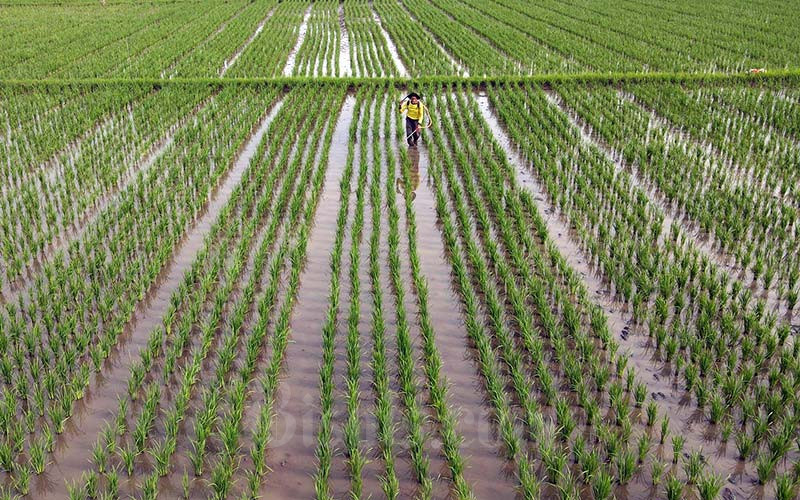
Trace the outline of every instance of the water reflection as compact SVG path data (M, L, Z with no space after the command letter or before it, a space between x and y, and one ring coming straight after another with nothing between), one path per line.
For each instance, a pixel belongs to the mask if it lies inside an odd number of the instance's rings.
M410 161L409 176L411 191L411 198L413 201L416 197L416 191L420 183L420 153L418 148L414 147L408 149L408 156ZM398 194L404 193L405 187L402 177L398 177L396 183L396 189Z

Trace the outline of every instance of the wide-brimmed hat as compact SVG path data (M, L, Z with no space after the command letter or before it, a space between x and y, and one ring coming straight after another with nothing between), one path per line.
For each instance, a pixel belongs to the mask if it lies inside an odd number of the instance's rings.
M421 99L421 96L415 92L412 92L408 94L407 98L417 97L415 98L420 99Z

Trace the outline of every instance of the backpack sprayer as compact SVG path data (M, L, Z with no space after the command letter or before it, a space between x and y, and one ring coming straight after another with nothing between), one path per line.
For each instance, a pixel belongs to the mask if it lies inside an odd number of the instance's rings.
M427 117L428 123L424 125L420 123L419 126L420 129L426 129L431 127L433 123L428 108L422 103L421 98L416 92L412 92L399 101L398 107L400 110L404 102L409 101L412 97L416 97L418 101L420 107L423 112L423 116ZM412 133L406 136L405 140L407 141L417 131L413 131Z

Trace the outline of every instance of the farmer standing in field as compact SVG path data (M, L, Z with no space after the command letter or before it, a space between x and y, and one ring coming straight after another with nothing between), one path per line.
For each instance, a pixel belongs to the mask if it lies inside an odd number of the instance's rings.
M413 92L401 101L399 113L406 113L406 138L407 142L410 147L416 147L420 136L421 125L424 114L424 106L420 101L420 97L417 93Z

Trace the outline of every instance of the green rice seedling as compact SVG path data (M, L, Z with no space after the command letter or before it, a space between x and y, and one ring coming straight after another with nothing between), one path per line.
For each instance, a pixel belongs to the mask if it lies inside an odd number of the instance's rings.
M175 439L172 437L167 437L164 441L147 451L153 458L155 469L155 473L160 477L164 477L169 473L170 463L170 458L176 446Z
M717 499L726 481L720 476L707 471L699 479L697 483L697 487L699 495L702 500L713 500Z
M106 480L106 490L109 496L109 498L114 499L118 498L119 494L119 474L116 468L110 468L107 472L105 476Z
M658 415L658 410L657 406L655 402L651 402L647 405L646 410L647 419L646 421L648 427L652 427L655 423Z
M760 453L756 460L756 470L758 478L760 484L766 484L771 478L774 472L776 462L770 454L766 453Z
M30 486L31 473L29 468L25 465L17 464L14 469L14 473L11 481L14 489L23 496L28 494Z
M105 471L107 460L107 449L102 443L98 442L93 449L92 454L92 460L95 465L100 473L104 473Z
M189 453L189 459L193 466L195 475L198 477L202 475L205 457L205 451L206 443L205 439L198 440L192 440L192 449Z
M599 470L592 478L592 492L595 500L603 500L611 498L612 490L612 478L609 474L602 470Z
M121 459L126 471L128 476L132 476L134 470L136 457L138 453L134 447L130 446L123 447L119 447L117 452Z
M793 500L796 496L796 482L789 472L784 473L776 476L776 481L775 492L776 500Z
M87 496L83 486L73 481L72 482L68 482L66 486L68 494L69 500L85 500Z
M725 418L722 422L720 426L721 436L723 443L728 441L733 430L733 421L729 418Z
M231 464L225 461L220 461L212 468L210 485L212 490L212 497L216 499L224 499L228 493L232 485L232 479L231 479L233 468Z
M595 475L600 468L601 460L600 453L596 450L591 450L584 455L580 465L584 481L588 483Z
M556 446L551 443L549 445L543 444L540 450L542 461L544 464L547 472L548 480L553 484L557 484L563 470L567 465L568 461L566 455Z
M47 465L46 458L46 442L45 444L42 438L32 441L29 451L29 462L34 471L37 475L43 473Z
M573 443L572 448L573 460L575 464L580 464L584 461L586 453L586 443L582 434L578 434L575 439Z
M716 393L711 397L710 412L710 419L711 423L716 424L720 422L722 418L726 413L728 409L724 399L720 394Z
M665 483L665 488L666 498L669 500L681 500L683 497L683 484L680 479L675 476L674 474L670 474Z
M628 483L635 473L637 468L637 456L633 453L628 451L624 451L616 455L617 480L623 485Z
M650 450L651 446L651 440L650 436L646 434L642 434L639 439L637 444L638 456L638 461L640 464L643 463L646 457Z
M751 435L745 431L737 434L735 438L735 442L738 452L740 460L745 460L753 454L755 444L752 435Z
M683 450L685 442L685 437L680 435L672 437L673 462L673 464L677 464L680 456Z
M637 407L642 407L647 395L647 386L642 383L635 385L634 394Z
M665 414L662 419L661 425L660 440L660 444L665 444L666 439L669 433L669 417Z
M692 451L684 461L684 465L683 467L687 477L687 482L690 484L695 484L703 471L704 465L704 459L700 451Z
M142 485L142 500L154 500L157 498L158 490L158 474L150 474L144 478Z
M665 466L664 462L654 459L651 463L651 482L654 487L658 486L661 482Z
M96 471L90 471L82 476L84 484L84 489L86 493L89 498L96 498L98 493L98 482L99 480Z
M14 466L13 451L10 445L6 442L0 442L0 464L4 470L9 472L13 471Z
M564 441L568 440L570 435L575 427L576 424L567 400L559 397L556 401L556 414L558 425L558 433L561 439Z
M754 420L752 429L753 431L753 440L757 443L763 438L768 435L770 424L770 416L761 414L755 417Z
M562 474L556 486L558 491L558 498L562 500L581 500L581 492L576 480L573 475L571 470L567 467Z
M55 440L51 429L49 425L45 423L42 427L42 442L43 440L45 450L49 453L53 452L55 444Z

